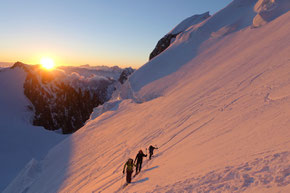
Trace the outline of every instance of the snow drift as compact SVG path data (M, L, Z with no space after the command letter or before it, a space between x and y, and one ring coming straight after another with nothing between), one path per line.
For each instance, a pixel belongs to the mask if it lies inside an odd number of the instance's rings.
M255 12L257 12L257 14L253 20L253 26L255 27L259 27L266 24L267 23L278 17L284 13L288 11L289 11L290 7L289 2L288 0L259 0L256 4L254 8Z
M250 0L235 0L224 9L200 23L187 27L165 51L147 63L133 74L125 86L124 93L130 93L125 97L98 108L84 127L52 149L40 163L42 170L29 186L23 186L18 179L26 179L26 172L21 173L6 189L4 193L22 191L27 193L48 192L246 192L290 192L290 137L289 126L290 102L289 85L290 67L289 62L290 44L289 33L290 15L289 10L281 11L279 16L257 28L253 28L253 20L257 14L255 5L262 1ZM119 187L125 182L121 172L123 165L129 157L134 157L139 149L144 149L151 144L160 146L151 162L145 161L143 170L125 190ZM289 6L289 1L274 1L277 5L281 4ZM132 95L133 99L127 98Z

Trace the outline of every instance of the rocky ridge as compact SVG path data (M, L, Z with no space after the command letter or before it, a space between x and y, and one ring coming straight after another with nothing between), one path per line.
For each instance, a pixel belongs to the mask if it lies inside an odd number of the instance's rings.
M28 107L29 110L34 111L34 116L32 122L34 126L42 126L48 130L58 130L64 134L70 134L80 129L89 118L94 108L102 104L110 99L115 88L114 86L118 81L110 77L93 76L87 77L83 77L76 73L67 74L63 71L47 71L42 69L38 66L31 66L18 62L11 68L15 68L19 67L24 69L27 74L24 84L24 93L31 103ZM127 78L134 70L131 67L120 71L119 78L119 82L124 82Z

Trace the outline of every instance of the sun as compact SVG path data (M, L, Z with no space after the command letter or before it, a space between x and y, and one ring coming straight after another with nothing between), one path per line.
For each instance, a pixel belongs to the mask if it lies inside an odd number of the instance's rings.
M43 57L42 59L41 57L40 63L42 67L43 68L47 70L51 70L55 68L55 64L53 60L53 59L47 57Z

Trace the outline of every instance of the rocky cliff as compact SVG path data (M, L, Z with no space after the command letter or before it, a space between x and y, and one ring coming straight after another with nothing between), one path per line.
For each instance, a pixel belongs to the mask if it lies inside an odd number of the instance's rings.
M119 70L118 80L116 80L111 77L94 76L84 77L76 73L68 74L63 71L47 71L42 69L38 66L32 66L17 62L12 68L20 67L24 69L27 74L24 86L24 95L30 100L31 104L28 108L34 112L33 125L42 126L46 129L51 130L59 130L64 134L72 133L82 127L89 118L94 108L102 104L110 99L112 94L115 89L114 85L119 80L122 84L134 70L130 68L130 69Z

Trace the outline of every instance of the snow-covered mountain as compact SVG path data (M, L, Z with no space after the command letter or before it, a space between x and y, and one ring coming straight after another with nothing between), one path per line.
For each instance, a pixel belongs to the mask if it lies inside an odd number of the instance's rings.
M129 74L134 70L130 68L122 69L118 67L61 67L57 70L51 71L44 70L37 65L33 66L17 62L10 68L6 68L0 69L0 152L1 156L0 163L0 192L6 186L25 165L31 158L40 159L46 154L48 150L61 141L65 137L54 132L44 131L44 128L51 130L59 130L59 133L71 133L83 126L85 122L89 119L94 107L99 105L110 99L115 86L121 85L118 78L126 79Z
M289 130L290 118L290 54L290 0L235 0L217 13L198 23L192 22L183 22L182 30L165 50L131 75L129 79L113 93L113 99L96 108L85 126L50 150L43 160L31 160L18 176L10 184L4 192L48 193L55 192L284 192L290 192L290 134ZM129 157L134 158L139 149L144 149L151 144L159 146L155 156L151 161L145 160L142 172L134 178L132 183L123 190L120 186L125 183L122 173L123 165Z

